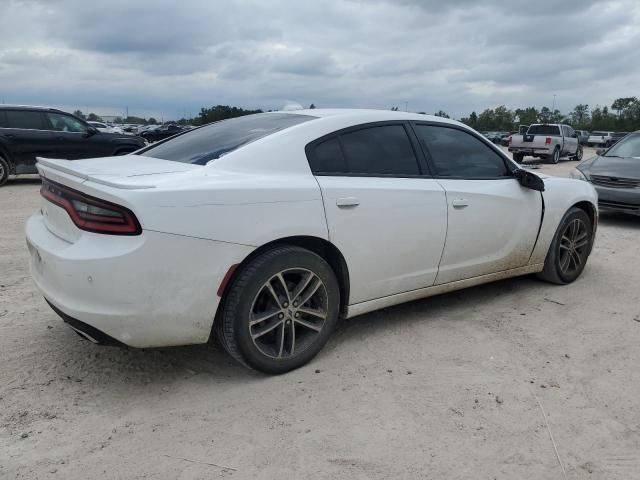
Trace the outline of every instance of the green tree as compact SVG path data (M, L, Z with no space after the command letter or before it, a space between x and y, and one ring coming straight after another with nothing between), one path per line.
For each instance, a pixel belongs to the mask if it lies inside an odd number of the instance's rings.
M156 119L154 117L150 117L147 121L148 124L152 125L156 125L158 123Z
M452 118L447 114L447 113L442 110L437 111L439 112L434 113L434 116L440 117L448 119Z
M87 115L87 120L90 121L102 121L101 117L100 117L94 113L89 113L88 117Z
M309 107L309 109L316 109L316 107L314 103L311 103Z
M77 110L73 112L73 115L77 117L82 119L86 119L86 118L82 111L78 110Z
M539 111L534 107L527 107L523 109L521 108L516 109L514 113L516 118L517 116L517 121L519 124L528 125L538 122Z
M575 128L580 129L586 129L589 125L591 118L590 119L589 104L577 104L574 108L570 115L572 124Z

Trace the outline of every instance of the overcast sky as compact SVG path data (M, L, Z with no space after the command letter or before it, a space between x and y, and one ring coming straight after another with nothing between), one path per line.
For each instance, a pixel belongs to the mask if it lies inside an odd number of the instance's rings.
M278 109L288 101L327 107L405 108L432 113L441 109L456 117L505 103L508 107L552 105L554 93L558 108L567 112L578 103L608 105L619 96L640 96L640 1L540 0L473 1L416 0L340 1L251 0L235 1L190 0L0 0L2 35L0 46L0 102L57 106L105 114L121 114L127 106L131 115L153 115L167 119L196 114L201 106L228 104L249 108Z

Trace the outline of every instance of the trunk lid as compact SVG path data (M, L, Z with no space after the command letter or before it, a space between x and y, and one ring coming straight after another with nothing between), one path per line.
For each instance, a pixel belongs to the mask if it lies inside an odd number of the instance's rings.
M90 181L116 188L127 189L153 188L159 183L175 175L204 168L202 166L136 155L125 155L123 156L98 158L79 160L69 160L42 158L38 156L38 169L41 175L54 181L56 176L61 176L69 180L69 176L76 177L72 179L79 182Z

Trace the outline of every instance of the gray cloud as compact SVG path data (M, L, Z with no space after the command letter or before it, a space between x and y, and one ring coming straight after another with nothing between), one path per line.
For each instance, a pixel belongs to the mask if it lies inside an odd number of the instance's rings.
M610 104L615 97L637 95L639 29L640 6L636 0L593 1L505 0L442 2L438 0L403 0L298 2L290 0L228 2L203 0L180 2L166 0L89 2L77 0L8 0L3 10L3 42L0 46L0 100L13 103L33 103L94 110L99 113L121 112L126 105L131 113L169 117L196 113L201 106L224 103L262 109L279 108L287 99L324 106L388 108L408 104L410 110L431 112L442 109L456 116L502 104L512 107L550 104L554 92L562 109L569 110L577 103Z

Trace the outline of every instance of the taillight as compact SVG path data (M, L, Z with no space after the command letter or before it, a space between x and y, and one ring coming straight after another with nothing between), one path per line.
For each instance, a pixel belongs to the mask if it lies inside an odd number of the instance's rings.
M512 136L509 136L508 139L508 144L511 145L512 141Z
M550 145L551 143L551 137L546 137L545 141L545 145Z
M138 235L143 231L136 217L129 209L113 203L93 197L46 179L42 179L41 195L51 202L65 209L76 226L83 230L97 233L119 235Z

